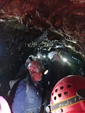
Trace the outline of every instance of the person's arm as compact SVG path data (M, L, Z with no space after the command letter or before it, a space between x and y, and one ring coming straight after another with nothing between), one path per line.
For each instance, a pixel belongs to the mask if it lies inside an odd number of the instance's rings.
M18 85L17 89L15 93L14 100L13 99L12 109L13 113L22 113L23 104L25 99L26 93L26 85L23 79Z

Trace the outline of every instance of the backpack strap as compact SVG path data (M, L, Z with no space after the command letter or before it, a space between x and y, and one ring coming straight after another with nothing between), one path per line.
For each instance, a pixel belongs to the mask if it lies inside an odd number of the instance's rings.
M28 93L29 87L29 82L27 77L25 80L24 78L24 80L26 84L26 95Z

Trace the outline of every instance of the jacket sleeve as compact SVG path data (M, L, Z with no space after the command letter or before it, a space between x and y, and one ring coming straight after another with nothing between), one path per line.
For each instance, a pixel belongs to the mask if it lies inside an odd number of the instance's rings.
M12 109L13 113L22 113L23 104L25 99L26 93L26 85L23 79L18 85L17 89L15 93L14 100L13 99Z

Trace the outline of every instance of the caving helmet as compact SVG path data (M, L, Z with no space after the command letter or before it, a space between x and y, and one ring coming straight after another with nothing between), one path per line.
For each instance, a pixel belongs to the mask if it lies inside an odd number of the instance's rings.
M54 87L51 94L51 113L85 113L85 77L80 76L76 75L70 75L60 80Z
M11 113L10 107L9 106L6 100L1 96L0 97L0 113Z
M57 52L55 51L50 51L52 52L48 53L48 57L51 61L53 57L56 53L57 56Z
M25 64L26 68L30 62L31 64L31 61L35 61L35 56L31 55L26 59Z
M60 61L61 59L59 55L56 51L52 51L48 54L48 58L53 61Z
M27 68L29 71L33 81L40 81L42 78L42 64L40 62L36 61L32 61L27 67Z

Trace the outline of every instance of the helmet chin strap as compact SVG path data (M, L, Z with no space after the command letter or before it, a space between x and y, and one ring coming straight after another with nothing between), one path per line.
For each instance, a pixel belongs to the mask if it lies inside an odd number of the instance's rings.
M82 89L78 90L76 94L80 97L85 100L85 89Z

